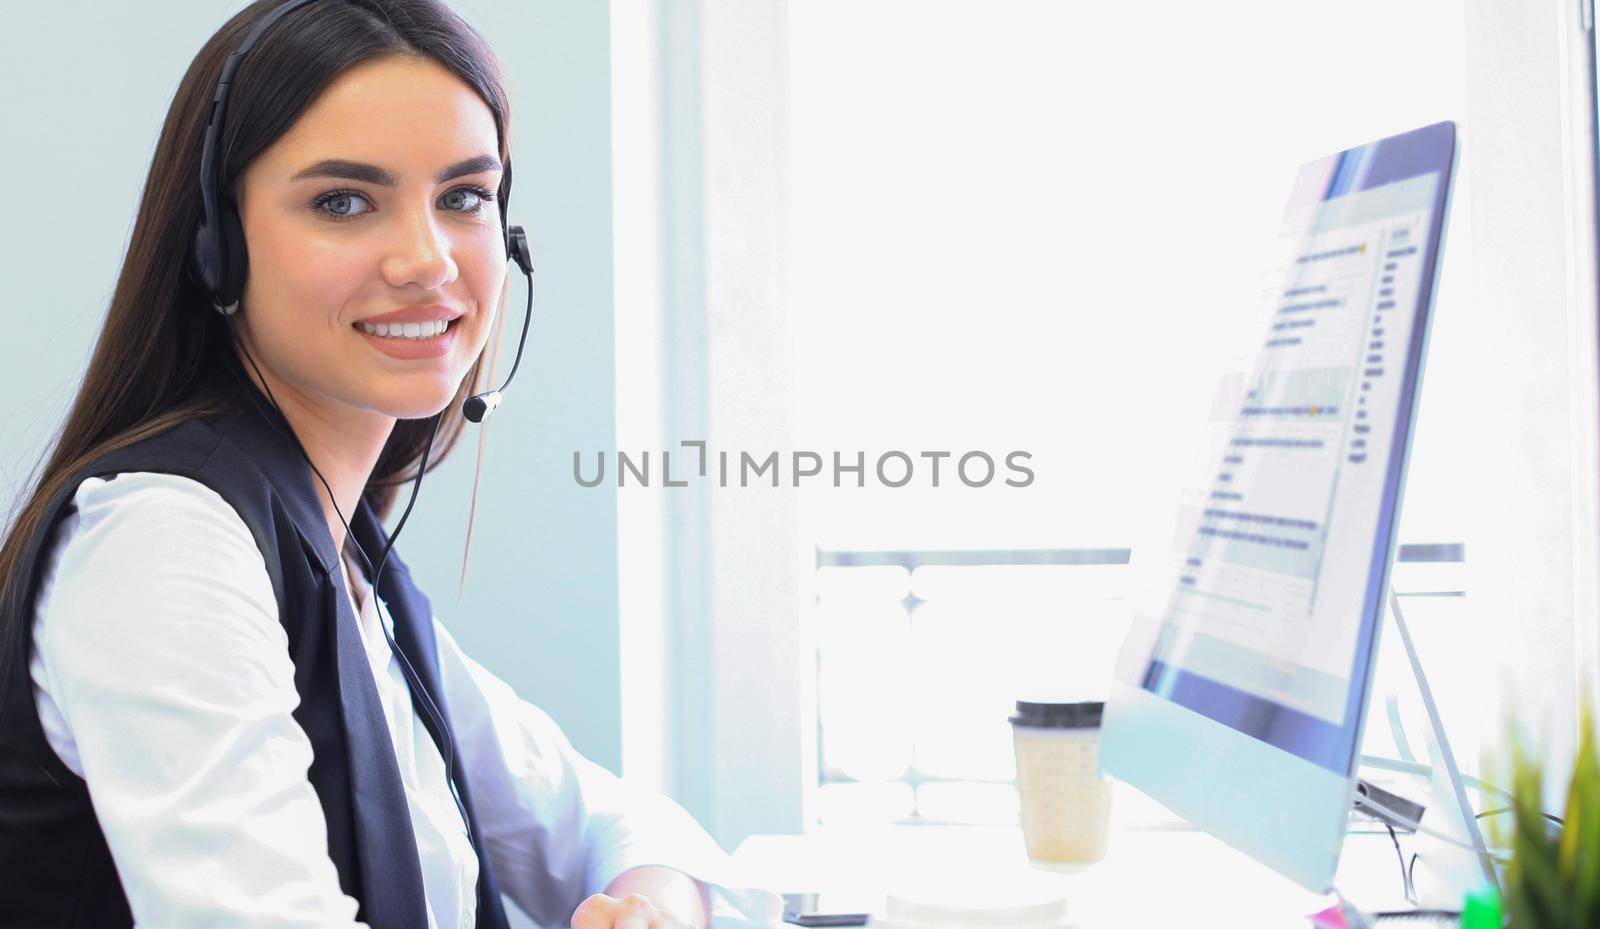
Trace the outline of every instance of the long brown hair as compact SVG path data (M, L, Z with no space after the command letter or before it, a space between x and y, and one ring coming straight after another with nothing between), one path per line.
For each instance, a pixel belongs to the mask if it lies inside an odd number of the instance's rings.
M35 468L0 547L0 606L27 588L28 578L17 576L22 548L48 514L47 505L81 469L100 457L196 418L224 410L241 401L241 385L227 366L239 364L227 325L186 270L201 207L197 184L201 146L212 96L227 57L279 0L256 0L225 23L198 52L180 83L165 118L138 209L127 253L86 373L54 442ZM323 89L352 65L394 55L422 56L437 61L474 89L492 111L498 131L501 163L509 165L509 107L498 62L486 42L440 0L324 0L290 12L268 30L237 69L219 147L221 190L230 191L250 162L288 130ZM390 513L400 487L416 477L421 454L436 419L440 420L428 472L444 461L463 431L462 400L485 389L494 369L494 353L486 350L475 362L451 403L433 418L397 421L362 493L382 519ZM499 192L500 210L507 208L509 170ZM498 345L503 313L498 314L490 345Z

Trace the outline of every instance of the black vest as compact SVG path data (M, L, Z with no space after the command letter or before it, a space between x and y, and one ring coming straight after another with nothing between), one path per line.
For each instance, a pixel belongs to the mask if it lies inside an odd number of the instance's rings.
M39 721L29 673L34 605L48 544L83 478L135 471L170 472L203 482L233 506L253 533L266 563L288 640L300 702L293 715L311 741L314 757L308 774L326 816L329 852L344 892L360 903L358 918L376 929L420 929L427 926L424 887L406 798L389 732L311 474L283 418L256 393L233 410L189 422L108 455L81 470L49 503L48 515L25 544L17 568L23 581L0 606L0 927L109 929L133 926L129 906L91 804L91 790L51 750ZM393 620L396 642L417 671L424 688L449 720L440 685L431 607L399 557L391 550L379 592ZM507 929L508 925L493 872L479 848L478 929ZM383 550L384 528L364 498L350 523L353 536L374 561ZM481 836L459 751L453 757L454 778L473 836Z

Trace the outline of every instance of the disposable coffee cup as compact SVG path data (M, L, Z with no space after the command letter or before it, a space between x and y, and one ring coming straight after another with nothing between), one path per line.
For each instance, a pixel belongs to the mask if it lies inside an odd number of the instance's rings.
M1104 702L1053 703L1017 701L1015 715L1009 717L1013 730L1022 831L1029 859L1041 862L1093 862L1105 855L1110 819L1111 781L1099 773L1098 746Z

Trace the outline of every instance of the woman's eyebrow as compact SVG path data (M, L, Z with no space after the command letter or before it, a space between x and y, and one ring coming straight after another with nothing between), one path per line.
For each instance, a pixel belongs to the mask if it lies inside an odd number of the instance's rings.
M337 159L323 159L293 175L292 181L310 178L325 177L361 181L389 187L395 186L398 182L395 175L384 169L373 165ZM435 180L440 183L468 174L501 169L501 164L495 156L486 154L466 159L448 167L439 173Z

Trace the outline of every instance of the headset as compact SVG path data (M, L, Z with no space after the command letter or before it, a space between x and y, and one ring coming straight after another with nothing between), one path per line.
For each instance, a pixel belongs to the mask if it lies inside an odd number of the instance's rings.
M247 259L244 232L236 209L220 188L218 151L232 80L239 65L261 36L281 17L315 0L289 0L262 17L225 62L211 104L201 152L199 175L201 211L191 256L190 274L225 320L235 343L238 335L232 317L237 313L245 282ZM533 295L533 264L524 228L508 225L507 212L511 182L511 163L507 156L498 195L501 226L507 255L524 274L528 286L524 323L511 370L500 388L472 396L463 402L463 416L479 424L497 408L519 368L531 322ZM442 750L448 784L475 852L482 856L469 818L457 790L453 771L454 745L443 714L422 685L419 675L395 641L380 612L381 628L423 713L424 721ZM380 611L379 582L389 554L414 505L441 417L436 416L424 449L408 503L393 533L388 535L376 569L350 529L328 483L291 429L285 431L322 483L346 532L346 541L353 546L372 575L371 599ZM250 353L239 351L255 371L272 407L284 416ZM261 410L264 419L281 429L272 417ZM259 402L250 390L244 391L254 404ZM229 365L236 378L243 373Z

